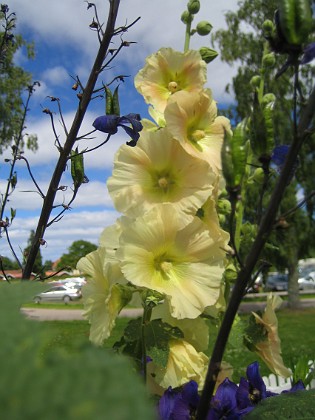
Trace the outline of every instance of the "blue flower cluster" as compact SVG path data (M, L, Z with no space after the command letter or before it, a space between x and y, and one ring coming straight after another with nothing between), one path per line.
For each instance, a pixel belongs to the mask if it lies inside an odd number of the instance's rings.
M207 420L235 420L240 419L255 408L255 406L262 400L279 394L268 391L264 382L259 372L259 365L257 361L247 366L246 379L242 377L238 386L227 378L221 383L211 401L210 408L207 416ZM178 392L169 387L159 401L158 412L161 420L188 420L192 419L196 411L199 402L198 387L196 381L191 381L182 387L181 391ZM305 389L304 384L300 381L292 387L290 391L282 391L285 392L293 392Z

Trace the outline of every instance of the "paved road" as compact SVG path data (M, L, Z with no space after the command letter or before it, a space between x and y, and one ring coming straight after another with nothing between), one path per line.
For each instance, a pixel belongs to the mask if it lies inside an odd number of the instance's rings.
M50 321L55 320L81 320L85 319L82 314L83 312L82 310L74 309L49 309L43 308L37 307L39 308L22 308L21 310L28 318L37 320L41 321L50 320ZM248 313L250 312L264 309L265 305L265 302L243 302L240 307L239 312L242 313ZM142 309L134 308L127 308L122 310L119 316L122 317L129 317L131 318L139 316L142 314ZM306 308L315 307L315 299L302 299L301 302L301 308ZM282 308L287 306L287 302L282 302Z

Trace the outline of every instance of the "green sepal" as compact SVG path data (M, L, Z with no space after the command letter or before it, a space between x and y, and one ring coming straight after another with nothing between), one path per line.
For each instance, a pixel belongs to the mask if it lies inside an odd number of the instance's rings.
M16 209L10 208L11 217L10 222L11 224L14 219L16 215Z

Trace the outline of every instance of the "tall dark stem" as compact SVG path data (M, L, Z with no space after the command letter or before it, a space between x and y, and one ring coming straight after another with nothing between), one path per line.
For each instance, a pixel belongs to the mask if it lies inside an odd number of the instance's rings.
M115 31L115 26L120 0L110 0L110 6L106 29L103 37L92 69L86 86L84 90L75 116L64 146L60 151L60 155L53 175L44 200L42 209L32 245L24 268L23 275L23 279L29 279L40 245L40 240L44 235L54 203L55 198L62 175L66 167L67 161L73 147L77 139L78 133L91 99L99 75L104 61L106 57L110 43Z
M205 420L209 409L217 378L220 368L224 352L232 325L252 273L271 230L288 181L291 178L292 170L296 162L296 158L304 141L308 134L308 129L315 114L315 88L314 88L305 107L302 111L300 119L294 139L289 151L281 174L272 195L267 209L261 221L256 239L245 261L244 267L240 270L220 329L215 343L206 378L197 413L196 420Z

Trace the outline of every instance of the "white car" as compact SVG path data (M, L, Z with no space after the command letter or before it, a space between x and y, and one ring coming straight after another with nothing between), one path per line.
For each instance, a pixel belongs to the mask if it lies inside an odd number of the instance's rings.
M81 287L77 286L78 287L70 287L59 285L60 286L55 286L37 295L33 299L35 303L39 304L43 301L63 301L66 305L71 301L80 299L82 296L81 291Z
M312 272L311 272L306 276L298 279L299 289L302 290L311 289L315 289L315 271L314 271Z

